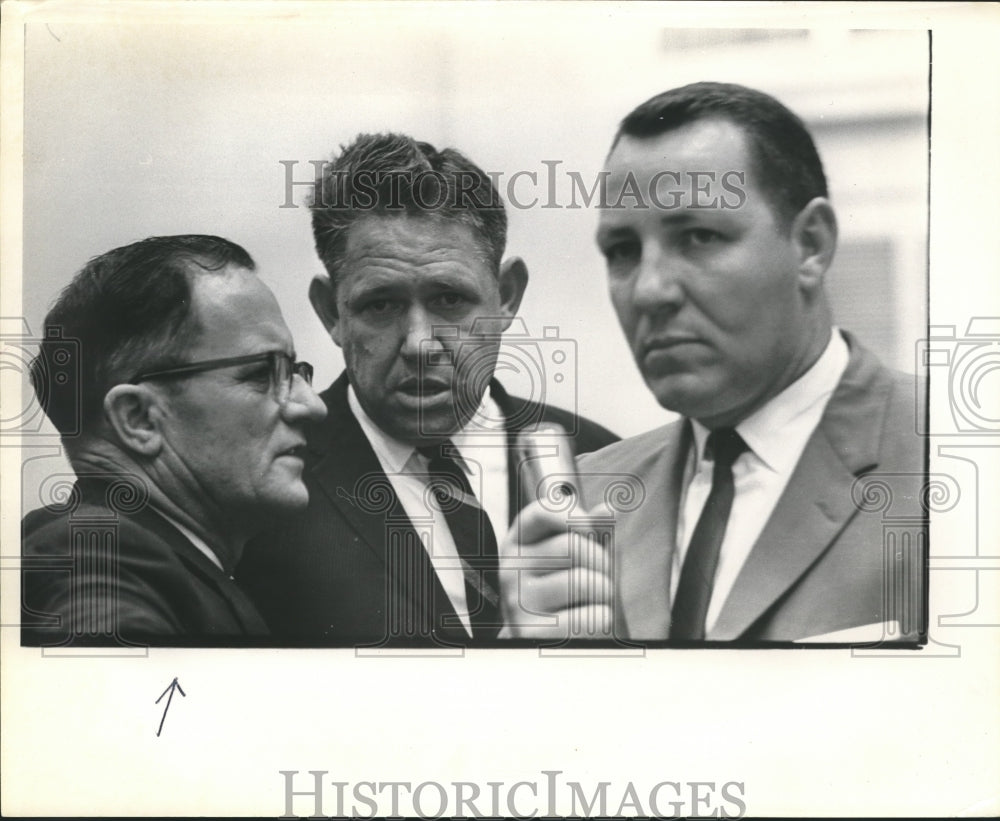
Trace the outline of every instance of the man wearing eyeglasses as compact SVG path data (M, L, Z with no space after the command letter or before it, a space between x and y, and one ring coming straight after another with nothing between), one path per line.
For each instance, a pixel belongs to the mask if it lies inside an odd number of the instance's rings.
M306 506L309 494L302 479L305 423L323 419L326 409L311 388L312 366L294 361L293 341L273 294L255 274L255 263L241 247L219 237L189 235L149 238L91 259L61 294L45 320L46 338L31 371L36 394L60 433L77 480L70 493L25 517L23 524L23 644L228 644L269 634L264 620L232 576L246 541L276 515ZM78 361L68 366L79 375L79 392L59 388L69 352L78 351Z

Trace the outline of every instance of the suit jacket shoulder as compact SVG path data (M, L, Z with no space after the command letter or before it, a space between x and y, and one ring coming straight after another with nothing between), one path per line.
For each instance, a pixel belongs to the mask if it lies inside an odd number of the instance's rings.
M578 414L547 404L512 396L495 379L490 386L491 395L504 414L509 431L515 432L528 428L541 422L556 422L567 430L573 442L576 455L592 452L620 440L618 436L608 429Z
M660 458L659 454L668 443L681 435L684 424L683 420L676 420L649 431L621 440L617 440L594 452L582 454L578 460L581 471L607 470L617 471L644 470L648 465Z
M828 404L818 429L844 456L845 465L858 475L875 463L880 471L905 470L927 473L927 439L919 434L921 415L926 412L927 386L924 378L886 368L850 334L845 334L852 351L852 361Z
M76 505L34 510L25 517L22 527L22 645L84 644L105 646L139 644L174 645L222 645L268 635L266 624L244 593L179 531L149 508L125 513L105 500L100 482L80 481Z

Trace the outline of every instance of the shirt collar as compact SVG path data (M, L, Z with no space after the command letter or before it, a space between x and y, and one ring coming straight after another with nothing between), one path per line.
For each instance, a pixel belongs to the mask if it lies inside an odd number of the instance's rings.
M421 459L413 445L404 443L385 433L367 414L362 407L352 386L348 385L348 401L350 409L358 421L381 463L387 466L395 473L403 473L414 457ZM476 444L476 438L486 432L501 432L505 430L503 417L500 408L487 391L471 420L461 429L449 437L460 453L472 445ZM411 463L410 467L423 471L426 467L425 461ZM468 472L467 467L464 463L463 468ZM459 459L460 464L465 459Z
M742 437L750 450L770 469L781 472L790 471L798 459L805 444L819 420L826 403L838 384L848 363L849 353L847 345L837 328L833 328L829 342L820 357L807 371L768 402L736 426L736 430ZM704 460L705 443L709 432L699 421L691 419L698 460Z
M351 410L361 427L381 463L389 468L391 472L400 473L414 452L414 446L403 443L387 434L375 424L361 406L353 387L349 385L348 390L348 403Z
M231 573L223 565L216 553L211 549L205 541L185 525L159 508L156 508L156 512L165 519L179 531L201 552L216 566L225 573Z

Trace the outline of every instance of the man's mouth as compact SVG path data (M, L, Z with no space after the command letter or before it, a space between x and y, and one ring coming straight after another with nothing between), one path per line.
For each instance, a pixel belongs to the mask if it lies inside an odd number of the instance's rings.
M667 352L685 345L698 344L702 341L695 336L683 334L670 334L649 339L642 343L640 350L640 355L643 359L651 354L655 354L659 352Z
M438 395L451 390L451 385L448 381L437 379L417 379L416 378L403 380L396 388L399 392L412 397L429 397Z

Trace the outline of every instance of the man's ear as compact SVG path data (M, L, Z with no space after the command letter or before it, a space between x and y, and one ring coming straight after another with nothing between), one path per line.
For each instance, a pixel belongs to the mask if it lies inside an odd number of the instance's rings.
M826 272L832 262L836 248L838 232L836 216L831 204L826 198L818 197L811 200L799 213L793 221L791 229L791 238L798 254L800 283L806 290L814 290L821 286Z
M105 396L103 406L106 418L117 436L122 447L131 452L140 454L147 457L155 457L162 447L163 441L159 421L161 417L159 405L160 399L155 392L145 385L120 384L111 388Z
M332 282L326 274L318 274L312 280L309 287L309 298L314 310L335 343L340 347L341 343L339 336L339 315L337 310L336 293Z
M528 283L529 275L526 265L520 257L512 257L503 261L500 268L498 280L502 314L506 317L502 330L506 330L517 313Z

